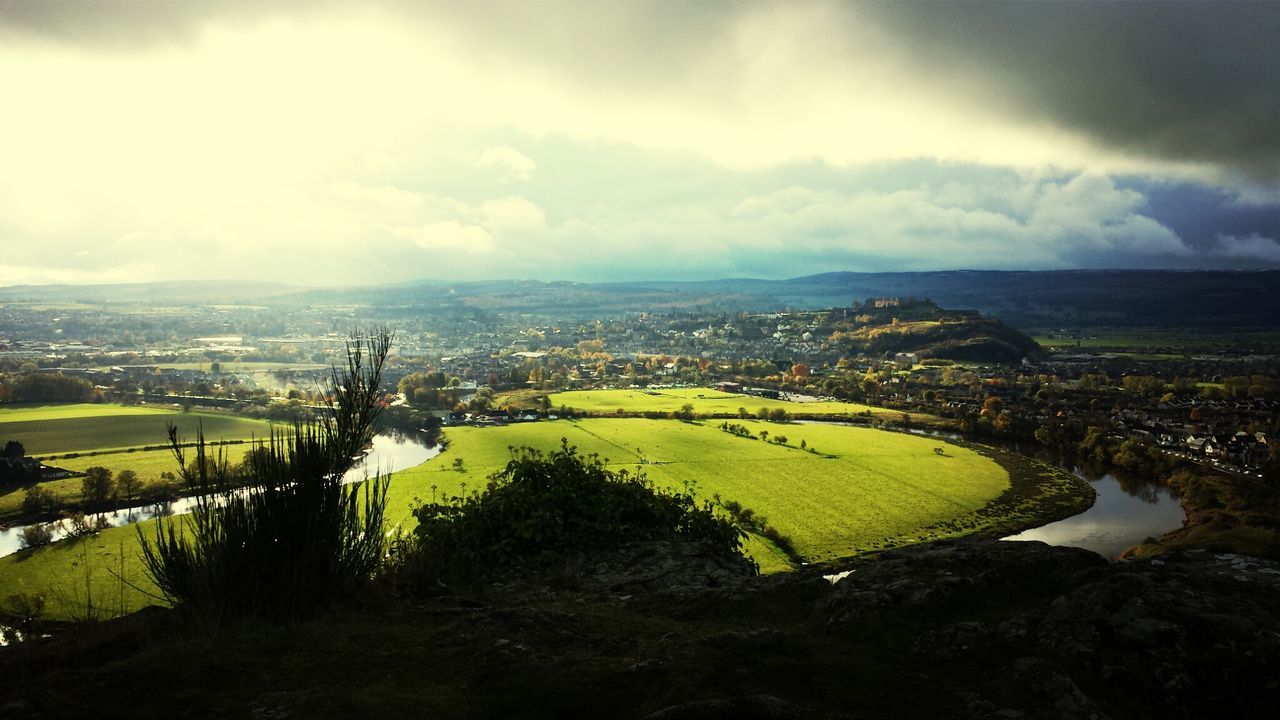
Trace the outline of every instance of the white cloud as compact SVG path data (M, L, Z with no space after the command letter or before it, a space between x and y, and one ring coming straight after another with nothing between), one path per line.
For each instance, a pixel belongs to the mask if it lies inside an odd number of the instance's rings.
M1244 237L1228 235L1218 235L1216 244L1208 250L1210 254L1227 258L1253 259L1272 264L1280 264L1280 243L1273 239L1256 234L1252 234Z
M400 227L391 228L391 232L398 237L410 240L419 248L432 251L455 251L467 254L489 254L494 252L496 245L492 236L482 227L464 224L451 220L426 224L416 228Z
M391 186L374 187L350 182L337 182L330 186L335 195L351 201L370 203L385 209L395 209L418 208L425 204L425 200L422 194Z
M985 267L1000 268L1042 268L1100 264L1110 255L1184 257L1192 252L1172 230L1140 212L1146 200L1139 192L1117 188L1108 177L1082 174L1064 182L1041 182L1026 213L975 206L985 191L949 183L936 193L923 189L888 192L864 191L852 194L795 187L743 200L731 211L746 233L757 227L755 248L785 248L794 254L842 253L849 258L874 258L880 267L937 268ZM1019 197L993 204L1013 207L1024 205Z
M526 181L532 178L537 166L536 162L510 146L497 146L488 148L482 152L475 163L477 167L496 170L498 182L507 183L518 181Z
M476 211L485 226L495 230L526 230L543 228L546 223L545 213L539 206L522 197L506 197L483 201Z

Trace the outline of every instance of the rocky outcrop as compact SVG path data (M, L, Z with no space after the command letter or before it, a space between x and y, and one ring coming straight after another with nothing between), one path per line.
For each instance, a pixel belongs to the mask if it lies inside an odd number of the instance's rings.
M408 602L386 598L372 608L297 626L193 637L161 613L0 651L0 718L115 716L301 717L394 715L475 718L830 719L956 718L1165 720L1271 717L1280 700L1280 563L1202 551L1111 563L1090 552L1035 543L965 540L916 545L840 566L761 577L692 545L638 543L549 557L480 587L456 588ZM234 667L235 693L221 678ZM822 575L846 571L834 584Z
M961 542L924 545L891 552L853 571L817 604L818 619L853 636L864 635L874 626L892 624L920 629L907 651L922 666L938 667L956 663L988 666L991 676L970 688L963 717L1162 718L1255 717L1280 700L1280 563L1241 556L1196 551L1111 563L1085 550L1019 542Z
M695 542L637 541L614 546L548 553L532 558L495 579L490 588L504 595L528 598L569 593L616 599L658 593L669 596L692 597L713 589L739 586L743 580L756 576L755 565L741 556L727 557Z

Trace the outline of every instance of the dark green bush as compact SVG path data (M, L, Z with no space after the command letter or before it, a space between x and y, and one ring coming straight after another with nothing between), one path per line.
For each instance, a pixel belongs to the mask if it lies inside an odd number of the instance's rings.
M421 506L414 511L419 523L403 564L412 581L474 580L544 552L570 549L590 550L634 540L661 540L705 543L713 552L740 556L744 535L730 519L717 516L710 502L699 503L688 489L680 492L657 487L642 474L608 470L596 455L584 457L564 440L561 448L548 454L529 448L513 449L513 457L504 469L493 475L485 491Z

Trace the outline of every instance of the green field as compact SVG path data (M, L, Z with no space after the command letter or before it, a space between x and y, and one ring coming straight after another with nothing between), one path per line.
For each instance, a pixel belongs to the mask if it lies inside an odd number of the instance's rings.
M1159 349L1165 352L1150 354L1160 359L1178 358L1180 352L1207 352L1226 347L1249 347L1259 349L1273 349L1280 345L1280 334L1272 330L1227 330L1220 332L1156 328L1126 328L1086 327L1072 330L1069 334L1078 337L1065 337L1061 334L1038 331L1029 331L1034 340L1042 346L1067 350L1078 347L1091 350L1108 349L1124 352Z
M113 417L136 415L151 415L172 413L172 410L152 406L84 403L66 403L62 404L22 405L0 406L0 427L9 422L29 422L49 420L64 420L84 418Z
M393 489L395 504L406 504L413 496L430 500L432 493L456 493L462 481L475 490L510 458L509 445L553 449L563 437L585 454L597 454L616 469L642 470L655 482L674 487L691 480L700 496L733 499L768 517L770 523L792 539L797 551L810 561L820 561L923 538L918 529L936 522L960 517L981 507L1009 486L1008 475L997 463L971 450L950 445L943 456L933 450L943 444L931 439L862 428L808 424L783 424L742 421L753 432L787 436L788 446L734 436L719 429L717 421L690 423L633 419L596 419L571 422L533 423L497 428L458 428L447 431L448 449L436 460L397 474ZM450 468L456 457L463 460L464 473ZM801 440L822 454L800 450Z
M410 510L413 499L428 500L481 489L490 474L508 462L511 446L557 447L563 437L584 453L597 453L615 469L642 470L657 483L674 487L691 481L700 497L720 496L750 507L790 539L807 561L823 561L902 544L981 531L1009 519L1004 517L983 518L976 512L1009 488L1009 474L1000 464L974 450L923 437L861 428L817 424L741 422L753 432L788 436L788 446L734 436L719 429L719 421L686 422L621 418L532 423L490 428L458 427L446 431L448 449L434 460L393 474L389 495L388 522L408 531L414 523ZM136 584L140 576L134 528L114 528L77 543L65 543L0 559L0 586L49 594L52 615L63 617L82 612L86 566L98 595L115 597L122 591L118 580L120 547L125 548L124 576ZM786 558L765 540L752 536L747 548L766 572L787 569ZM149 602L145 594L125 586L124 606L132 610ZM463 472L453 470L454 459L463 459ZM798 449L802 439L819 453Z
M651 390L594 390L553 393L549 397L553 410L562 406L592 413L611 413L620 410L633 413L678 411L686 404L693 404L695 413L717 415L737 415L741 407L754 415L761 409L781 408L791 414L836 415L853 415L866 413L899 416L901 412L856 403L840 402L790 402L734 393L726 393L707 388L676 388Z
M177 426L183 436L194 440L197 428L202 426L207 439L243 439L268 436L270 425L265 422L216 413L184 412L166 408L104 404L67 404L59 405L20 406L0 408L0 441L16 440L22 443L29 456L43 456L166 445L167 441L167 426L171 423Z
M220 373L263 373L275 371L310 370L328 370L331 366L323 364L308 362L222 361L218 363ZM212 361L201 362L159 363L154 366L162 369L183 370L195 370L207 372L211 372Z
M116 476L123 470L133 470L146 487L160 481L161 472L177 473L177 463L171 449L131 452L116 452L101 454L83 454L75 458L52 460L50 464L70 471L81 472L92 466L106 467ZM79 476L41 482L41 487L50 491L62 502L77 502L80 496L82 480ZM11 487L0 491L0 518L10 518L20 515L25 489L21 487ZM251 443L225 445L220 448L229 462L235 464L242 461Z

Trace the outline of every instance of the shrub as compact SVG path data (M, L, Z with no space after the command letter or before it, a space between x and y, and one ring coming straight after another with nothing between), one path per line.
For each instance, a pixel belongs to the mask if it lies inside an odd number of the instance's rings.
M57 499L53 492L38 485L30 488L25 491L22 503L23 514L36 515L52 512L57 506Z
M492 475L485 491L421 506L414 511L419 523L404 566L411 579L423 584L441 580L471 580L547 551L597 548L634 540L700 541L717 553L740 556L744 534L729 520L716 516L710 503L699 504L691 492L658 488L642 474L608 470L596 455L583 457L563 439L561 448L546 455L532 448L513 449L513 456L504 469Z
M190 519L160 519L150 540L138 529L146 571L168 599L211 621L249 617L277 620L300 618L354 595L371 579L383 557L385 542L383 527L387 482L381 475L358 486L344 486L341 479L371 440L381 400L381 372L391 341L390 331L382 330L366 339L357 334L348 342L346 369L331 371L330 404L316 422L273 435L262 451L249 454L251 484L241 491L232 491L234 477L221 457L210 458L201 432L194 461L188 464L176 428L170 427L170 442L185 482L202 489ZM183 529L189 525L193 536L188 540Z
M37 523L23 528L20 533L19 540L21 547L26 548L33 548L47 545L53 541L53 537L52 524Z
M17 592L7 595L0 609L0 615L26 629L38 622L44 615L47 600L45 595L37 593Z
M82 512L73 512L65 515L63 522L69 537L81 537L95 534L112 526L103 514L87 516Z

